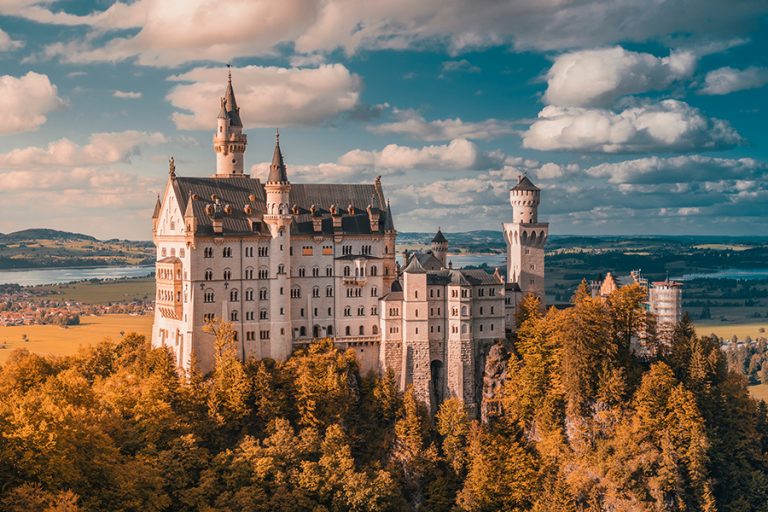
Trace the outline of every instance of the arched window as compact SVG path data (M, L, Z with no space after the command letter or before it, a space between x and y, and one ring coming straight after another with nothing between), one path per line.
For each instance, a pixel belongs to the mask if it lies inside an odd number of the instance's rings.
M206 269L205 272L205 279L206 281L210 281L213 280L213 270L211 269Z
M372 330L372 334L374 335L378 335L378 327L377 325L373 325Z
M229 281L231 278L231 270L229 269L225 269L223 273L223 276L225 281Z
M230 301L233 302L238 302L239 300L239 294L237 289L232 289L230 292Z
M350 268L349 266L345 266L343 272L344 277L349 277L350 275Z
M332 336L333 334L333 327L332 325L328 325L326 328L326 333L328 336Z
M204 292L204 302L207 303L212 303L215 301L214 294L213 290L209 289Z
M319 287L315 286L314 286L312 290L312 297L316 298L320 296L320 291Z
M251 280L252 278L253 280L254 272L254 271L252 267L247 267L245 271L245 279Z
M348 336L352 335L351 334L351 330L350 326L346 326L345 330L345 334Z
M306 336L306 328L305 326L301 326L300 329L300 333L299 333L302 337Z
M327 286L326 289L326 297L332 297L333 295L333 287L331 286Z
M266 288L261 288L259 292L259 299L262 300L266 300L268 297L268 292Z
M360 325L362 326L359 326L359 333L360 335L364 335L364 326Z
M466 306L463 306L461 310L462 317L463 316L467 316L468 314L468 310Z
M284 274L285 272L285 268L284 264L279 264L278 267L277 273L280 274Z
M268 319L268 314L267 309L263 308L260 310L260 314L259 316L260 320L264 320Z
M236 311L232 311L230 317L231 315L231 321L235 322L236 321L238 320L238 311L234 310Z
M254 293L253 289L250 289L250 288L246 290L245 295L245 300L248 301L253 301L254 299Z
M301 288L297 286L295 286L291 288L291 298L300 298L301 296Z
M351 308L350 306L346 306L344 309L344 316L350 316L351 314Z
M370 275L375 277L376 275L377 277L377 269L376 265L372 265L370 271Z

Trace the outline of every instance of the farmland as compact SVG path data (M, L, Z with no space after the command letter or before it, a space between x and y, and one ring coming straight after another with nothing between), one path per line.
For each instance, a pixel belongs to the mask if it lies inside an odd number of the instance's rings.
M23 348L35 353L53 355L68 355L76 353L80 346L96 344L105 338L119 339L122 333L134 332L147 336L151 335L152 315L144 315L136 316L115 314L100 316L85 316L81 318L81 324L77 326L71 326L66 328L52 325L41 325L0 327L0 348L0 363L4 363L15 348Z

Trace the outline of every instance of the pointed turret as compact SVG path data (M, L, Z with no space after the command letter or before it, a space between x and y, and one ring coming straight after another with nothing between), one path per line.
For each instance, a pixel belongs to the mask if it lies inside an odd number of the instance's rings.
M388 200L385 215L385 222L384 226L385 232L388 231L390 232L395 230L394 225L391 208L389 201Z
M158 194L153 214L152 219L156 219L159 218L160 212L162 207L159 194Z
M433 255L439 260L443 268L445 268L446 264L448 245L448 241L443 234L440 228L439 228L431 243L432 251Z
M220 108L217 118L216 132L213 139L214 150L217 154L216 177L242 177L244 173L244 154L247 143L247 137L242 132L243 125L239 113L232 84L231 71L228 78L224 97L220 97Z
M279 142L279 129L276 133L276 142L269 174L267 183L287 183L288 179L285 165Z

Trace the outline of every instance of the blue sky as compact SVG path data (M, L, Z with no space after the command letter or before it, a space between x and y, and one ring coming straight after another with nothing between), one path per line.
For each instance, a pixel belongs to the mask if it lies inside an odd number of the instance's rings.
M442 0L361 2L352 0L216 1L137 0L133 3L1 0L0 15L0 233L37 226L86 232L104 238L149 239L154 196L165 186L168 156L174 155L179 175L206 176L215 171L211 140L219 99L225 87L226 63L231 63L235 88L249 140L245 166L261 178L272 152L275 127L280 127L290 178L296 182L370 182L380 174L400 231L496 229L511 216L507 190L524 171L543 189L542 213L556 234L765 234L768 230L768 141L764 124L768 86L768 5L762 0L717 0L515 1Z

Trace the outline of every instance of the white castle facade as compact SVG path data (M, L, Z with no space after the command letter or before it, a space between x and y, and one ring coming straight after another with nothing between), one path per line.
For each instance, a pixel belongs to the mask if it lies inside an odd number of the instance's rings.
M485 357L490 346L513 329L515 307L527 292L544 297L544 249L549 225L538 221L540 190L525 176L510 191L514 220L503 225L508 248L507 278L480 270L453 269L446 262L448 242L439 230L429 251L406 254L401 268L396 261L396 233L391 210L378 177L373 184L291 184L277 136L272 162L265 183L244 173L244 155L247 144L230 77L217 119L213 143L216 156L216 173L209 178L177 177L173 160L164 194L158 199L153 218L153 239L157 249L156 276L157 294L152 344L171 348L181 369L188 370L194 359L202 371L213 369L214 337L202 328L216 317L233 324L239 357L285 359L295 350L317 338L331 337L338 346L355 350L362 373L393 371L402 389L412 385L417 396L434 410L443 399L457 395L474 412L479 406Z

